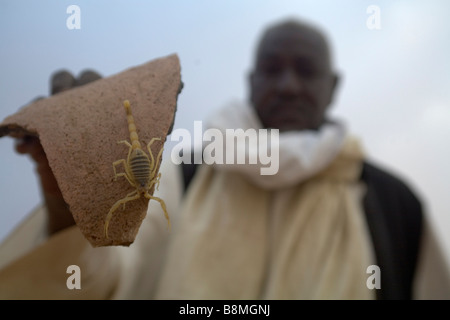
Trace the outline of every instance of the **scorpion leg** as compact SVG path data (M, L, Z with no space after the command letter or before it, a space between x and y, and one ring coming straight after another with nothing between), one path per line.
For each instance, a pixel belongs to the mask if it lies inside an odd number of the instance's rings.
M126 140L122 140L117 142L119 144L126 144L131 150L132 147L132 145ZM129 153L131 153L131 151L130 149Z
M158 154L156 165L154 167L152 172L151 173L152 176L156 176L155 175L157 171L157 169L162 158L163 148L161 148Z
M134 186L134 185L128 171L127 170L127 165L125 160L123 159L119 160L118 160L113 163L114 175L114 180L117 180L117 177L123 176L127 179L130 184L130 185ZM117 174L116 167L118 165L122 163L123 164L125 171L126 172L118 173Z
M161 198L154 196L150 195L147 191L144 196L149 199L152 199L157 201L160 203L161 207L162 208L166 219L167 219L168 223L168 228L169 230L171 226L170 221L170 220L166 207L164 200L161 199Z
M162 139L160 138L155 137L150 140L150 141L147 145L147 149L149 153L151 161L150 168L154 168L154 159L153 154L151 150L151 146L155 141L159 141Z
M133 148L131 144L126 140L116 142L119 144L124 144L128 146L129 148L128 154L127 156L127 160L124 164L125 169L129 177L131 177L131 174L129 168L128 168L129 166L131 155ZM133 185L132 182L131 184ZM126 162L126 166L125 164Z
M132 150L132 146L128 141L124 140L120 141L118 141L118 144L122 144L120 143L126 144L129 148L127 159L127 161L123 160L125 159L118 160L113 163L113 167L115 176L115 180L117 180L117 177L122 176L124 176L132 186L135 186L135 183L133 181L131 172L128 164L130 161L131 154ZM125 170L125 173L117 173L116 170L116 166L120 164L122 163Z
M125 207L125 204L130 201L138 199L140 195L137 190L135 190L122 199L117 201L111 208L105 220L104 230L105 232L105 236L108 240L108 231L109 223L111 219L114 212L122 205Z
M152 190L151 189L154 185L155 187L154 191L155 190L159 190L160 179L161 177L161 173L157 173L159 174L151 180L148 185L148 190Z
M160 172L154 180L156 182L154 182L156 185L156 190L160 190L159 189L161 174Z

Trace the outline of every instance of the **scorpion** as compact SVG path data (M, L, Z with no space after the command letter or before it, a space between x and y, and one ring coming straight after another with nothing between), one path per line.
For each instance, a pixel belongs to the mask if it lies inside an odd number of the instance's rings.
M170 228L170 221L164 201L160 198L149 194L149 190L155 186L158 191L161 175L161 173L157 173L158 166L162 157L163 148L161 148L156 159L156 163L150 146L156 141L161 140L161 138L152 138L147 146L150 157L150 159L143 150L137 134L136 128L129 100L124 100L123 105L126 111L129 134L131 143L126 140L119 141L116 143L127 145L129 149L127 159L121 159L113 162L114 178L114 182L119 177L123 176L136 189L114 204L107 215L104 227L105 236L108 240L108 230L109 224L114 212L122 205L124 210L127 202L139 199L142 195L149 200L153 199L159 202L163 210L165 217L168 222L168 228ZM117 173L116 167L122 164L126 172Z

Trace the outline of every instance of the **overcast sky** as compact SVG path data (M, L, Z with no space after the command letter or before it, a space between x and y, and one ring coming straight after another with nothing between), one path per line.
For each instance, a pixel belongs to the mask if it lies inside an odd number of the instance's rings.
M343 78L331 114L344 120L352 132L362 138L368 157L404 178L424 201L432 224L436 227L450 257L450 153L449 149L450 133L450 31L450 0L370 0L311 0L181 1L104 1L46 1L1 0L0 5L0 121L37 96L49 94L49 77L55 70L66 69L77 75L85 68L94 69L106 77L159 57L177 53L181 61L184 89L179 99L175 128L193 129L193 121L203 119L213 110L232 100L247 98L247 75L252 65L253 49L262 29L268 24L286 17L302 18L315 23L327 31L332 42L336 68ZM7 235L41 200L33 165L29 158L15 154L13 139L6 137L0 140L0 239ZM70 15L66 11L71 4L80 7L80 29L68 29L66 22ZM374 5L379 11L379 28L369 29L367 22L375 22L375 12L367 9Z

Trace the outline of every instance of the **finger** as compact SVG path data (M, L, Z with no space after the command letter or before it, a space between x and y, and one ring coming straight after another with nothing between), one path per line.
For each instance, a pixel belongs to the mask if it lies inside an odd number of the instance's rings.
M73 88L76 84L76 80L74 76L69 72L65 70L61 70L61 71L56 72L52 75L51 80L51 95L53 95L66 90Z
M38 137L32 136L25 136L25 137L17 141L15 147L16 151L21 154L29 154L32 158L38 164L47 164L46 156L43 148Z
M16 149L18 153L25 154L29 154L36 163L36 170L40 177L42 186L44 193L59 196L61 195L57 182L49 165L47 157L38 137L32 136L26 136L16 144Z
M96 72L92 70L86 70L81 73L76 81L76 86L81 86L92 82L98 80L102 78L101 75Z

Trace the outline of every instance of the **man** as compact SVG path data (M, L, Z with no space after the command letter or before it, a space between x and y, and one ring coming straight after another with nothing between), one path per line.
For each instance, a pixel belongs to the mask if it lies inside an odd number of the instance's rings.
M429 230L424 219L420 202L404 183L388 173L367 162L357 140L347 134L343 126L326 117L338 83L338 77L334 71L327 41L322 33L315 28L297 21L287 21L269 28L264 34L257 49L255 67L250 76L250 101L253 109L242 106L232 106L221 111L210 122L210 127L222 129L233 128L276 128L280 130L280 171L273 177L263 176L245 166L202 168L185 167L185 180L190 180L194 170L202 170L190 189L181 215L180 229L172 243L173 254L169 254L169 270L162 282L171 284L162 288L163 297L259 298L279 299L316 298L353 298L408 299L414 296L414 280L417 275L418 258L423 258ZM380 276L375 291L368 290L366 281L373 267L379 268ZM448 297L448 271L443 263L443 293L435 291L437 297ZM233 258L241 263L229 262ZM248 215L256 210L258 214Z
M36 248L31 247L0 271L0 279L18 295L17 281L27 276L22 266L31 264L46 281L41 288L31 287L30 291L42 289L45 298L66 297L103 298L248 299L369 299L450 298L448 270L416 197L401 181L365 161L363 152L357 140L348 134L344 126L326 117L339 77L334 73L326 38L317 29L296 21L287 21L270 27L264 34L257 50L255 66L250 76L250 105L233 104L209 118L208 126L224 131L229 128L280 129L278 145L280 153L278 174L263 177L253 165L183 165L183 176L169 160L162 164L162 179L158 196L166 200L173 224L173 232L167 235L161 209L150 202L149 212L133 245L129 248L91 248L76 228L64 219L62 230L52 235ZM58 268L66 264L77 264L86 275L82 280L82 289L75 293L68 292L62 279L55 276ZM19 229L9 247L20 237ZM47 264L43 256L54 261ZM371 273L375 269L375 276L369 280ZM186 190L182 190L183 177Z

